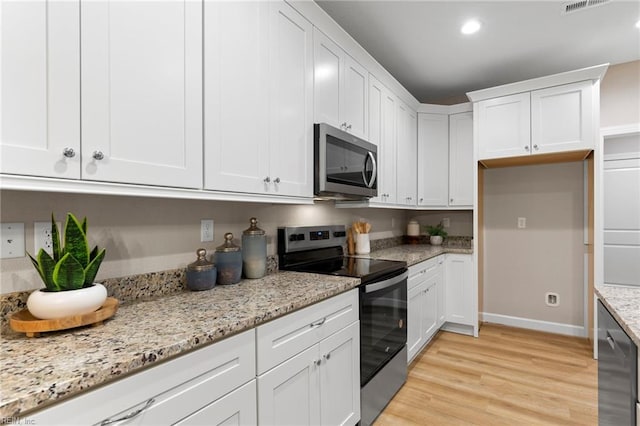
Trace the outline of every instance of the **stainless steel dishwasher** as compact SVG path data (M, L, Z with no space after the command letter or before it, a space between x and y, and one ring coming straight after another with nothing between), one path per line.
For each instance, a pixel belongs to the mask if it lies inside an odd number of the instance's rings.
M601 302L598 300L598 411L599 425L624 426L629 425L636 426L637 374L637 347Z

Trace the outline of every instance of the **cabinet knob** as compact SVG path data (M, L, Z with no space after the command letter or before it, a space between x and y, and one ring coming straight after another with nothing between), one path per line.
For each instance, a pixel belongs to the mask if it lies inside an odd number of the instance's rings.
M75 157L75 152L73 148L70 148L66 147L65 149L64 147L63 153L64 157L69 158L71 158Z
M274 179L274 183L276 184L279 184L281 181L279 177L277 177Z
M423 198L420 198L419 201L420 202L422 203L423 202Z
M328 353L323 356L325 360L329 360L330 358L330 353Z
M313 363L315 366L320 366L321 364L321 359L317 359L319 360L314 360Z
M526 146L524 147L525 151L529 151L530 147L529 149L529 146Z
M346 128L347 130L351 130L352 126L351 124L347 125Z
M102 151L94 151L92 155L93 159L99 161L104 159L104 155Z
M535 150L538 150L539 148L537 144L534 144L533 147Z
M454 199L452 198L451 197L450 202L453 203Z
M271 180L269 176L266 177L262 180L266 183L270 183Z
M345 122L341 124L340 127L340 128L344 130L345 129L347 128L347 123Z

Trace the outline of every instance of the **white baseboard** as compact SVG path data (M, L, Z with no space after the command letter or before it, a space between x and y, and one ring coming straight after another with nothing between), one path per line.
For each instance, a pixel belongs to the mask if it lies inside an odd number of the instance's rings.
M587 337L586 327L559 323L524 318L483 312L480 315L482 321L515 327L560 334L579 337Z

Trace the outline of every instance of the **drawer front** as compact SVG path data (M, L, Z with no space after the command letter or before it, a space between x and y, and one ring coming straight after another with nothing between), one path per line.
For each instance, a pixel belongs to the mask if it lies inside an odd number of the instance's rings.
M30 417L38 424L99 424L108 419L118 419L146 407L146 408L126 424L147 424L152 425L173 423L202 408L255 377L255 330L250 330L181 356L95 390L88 392L44 410L35 413Z
M439 270L442 266L444 261L444 255L440 255L435 257L411 266L409 267L408 290L410 290L430 278L437 274Z
M178 426L186 426L190 425L197 426L203 425L214 426L223 426L257 425L256 384L255 379L235 390L181 421L175 424Z
M354 289L347 292L290 314L260 326L257 329L257 366L258 374L262 374L277 365L317 343L324 338L358 320L359 316L359 304L358 289Z

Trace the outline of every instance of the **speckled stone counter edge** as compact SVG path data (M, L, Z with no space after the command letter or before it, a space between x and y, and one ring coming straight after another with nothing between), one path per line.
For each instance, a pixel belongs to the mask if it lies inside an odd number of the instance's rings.
M619 286L604 285L595 288L596 296L602 301L605 306L633 341L640 349L640 288L625 287Z

